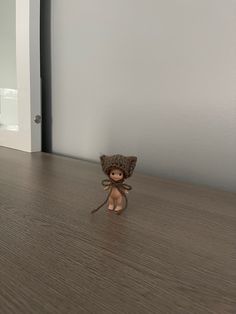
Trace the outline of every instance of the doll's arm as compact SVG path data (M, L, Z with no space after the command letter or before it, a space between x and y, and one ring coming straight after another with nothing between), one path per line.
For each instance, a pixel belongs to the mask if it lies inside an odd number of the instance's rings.
M126 194L130 193L129 192L127 188L126 190L123 186L122 191Z

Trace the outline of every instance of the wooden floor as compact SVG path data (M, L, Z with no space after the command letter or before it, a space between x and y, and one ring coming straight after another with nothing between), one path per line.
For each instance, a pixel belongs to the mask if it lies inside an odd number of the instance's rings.
M236 313L236 194L145 176L136 173L128 182L133 188L129 195L129 208L120 216L102 209L94 215L90 214L91 209L97 207L106 197L99 181L104 178L99 165L43 153L28 154L13 150L0 148L0 314L29 313L132 313L171 313L188 314L215 313L219 314Z

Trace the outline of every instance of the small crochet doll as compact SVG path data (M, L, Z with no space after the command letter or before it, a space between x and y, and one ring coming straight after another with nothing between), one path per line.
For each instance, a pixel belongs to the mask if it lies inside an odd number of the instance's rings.
M92 211L92 214L98 210L102 207L108 202L108 209L112 211L114 210L119 215L127 206L128 202L126 194L133 188L131 186L124 183L124 180L131 176L136 165L137 157L133 156L126 157L118 154L111 156L102 155L100 158L103 171L107 175L109 179L105 179L101 182L104 187L104 191L105 190L109 191L108 195L105 201L97 208Z

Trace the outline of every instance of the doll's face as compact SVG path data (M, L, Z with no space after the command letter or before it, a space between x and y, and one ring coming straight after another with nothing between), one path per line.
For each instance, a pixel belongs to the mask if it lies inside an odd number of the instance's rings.
M122 171L118 169L115 169L111 170L110 174L110 178L115 181L117 181L122 180L124 176Z

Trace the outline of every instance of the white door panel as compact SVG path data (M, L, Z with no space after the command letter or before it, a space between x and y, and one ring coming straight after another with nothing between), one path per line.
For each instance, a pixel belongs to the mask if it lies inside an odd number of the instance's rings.
M12 65L14 62L12 57L10 60L11 52L0 55L0 59L4 58L0 63L2 70L0 76L0 145L30 152L41 150L41 124L34 121L36 115L41 116L40 79L40 47L39 43L40 35L40 0L1 0L1 6L3 6L5 1L6 16L8 9L15 10L14 14L10 13L11 17L15 16L15 20L9 26L9 18L5 31L0 32L0 37L3 37L2 41L9 43L9 48L14 47L14 38L15 40L15 63L16 83L14 87L14 79L9 78L4 81L8 76L8 68L13 74L14 70ZM9 32L12 28L15 23L15 34ZM5 29L3 18L1 28ZM4 15L3 10L0 15ZM1 46L4 46L4 42L2 42Z

